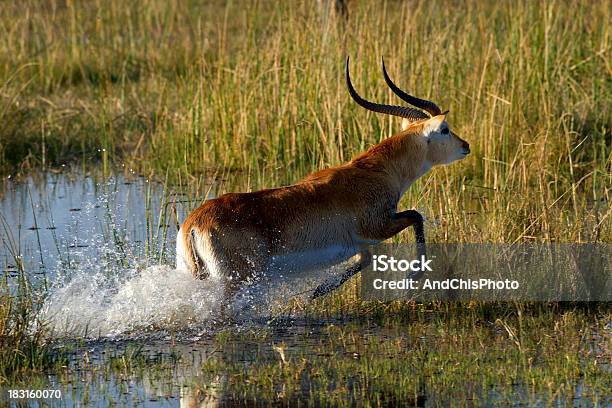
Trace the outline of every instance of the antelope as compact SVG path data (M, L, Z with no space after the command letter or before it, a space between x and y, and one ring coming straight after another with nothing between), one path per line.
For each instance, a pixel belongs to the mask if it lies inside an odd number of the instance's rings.
M356 256L356 261L340 276L316 288L311 299L330 292L369 264L372 257L367 247L393 237L412 225L414 229L419 254L425 254L425 241L422 215L415 210L398 211L397 205L405 191L419 178L435 166L446 165L464 158L470 153L469 144L449 129L446 119L448 111L443 113L435 103L414 97L403 91L391 80L382 61L382 69L386 83L395 94L416 108L375 103L362 98L352 86L347 57L345 71L348 91L353 100L365 109L402 118L402 130L344 164L315 172L293 185L244 193L228 193L207 201L190 213L180 228L177 237L177 268L188 269L198 278L219 278L225 285L226 299L230 299L244 283L256 280L268 271L275 269L287 273L337 265Z

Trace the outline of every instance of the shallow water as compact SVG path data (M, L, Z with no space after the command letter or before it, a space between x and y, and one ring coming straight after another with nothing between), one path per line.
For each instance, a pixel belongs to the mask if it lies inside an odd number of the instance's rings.
M122 338L163 337L169 332L205 332L218 314L223 290L221 283L214 280L197 280L188 272L174 268L176 234L179 223L197 202L191 202L182 195L144 177L119 175L103 180L88 176L48 173L19 182L8 182L0 199L0 219L4 227L4 245L0 245L0 261L16 280L18 263L23 262L25 271L36 286L49 288L38 316L53 337L104 338ZM261 279L238 294L232 307L241 320L268 320L271 310L283 306L290 297L303 296L324 278L326 271L310 272L305 276L294 276L290 279Z
M8 181L0 193L0 266L6 269L16 285L20 262L34 285L46 293L37 318L46 325L53 344L71 356L65 364L33 380L31 388L61 389L62 400L29 400L28 405L91 406L202 406L231 405L240 394L223 395L228 379L223 363L245 367L263 365L273 371L283 366L285 355L294 362L315 358L359 361L362 347L381 354L367 357L387 361L395 357L385 354L402 348L377 348L376 344L418 344L427 342L434 351L437 346L435 334L419 333L417 338L400 325L393 328L367 321L351 321L347 316L310 319L304 315L277 313L292 297L304 298L325 276L343 269L311 272L307 275L264 280L243 290L234 306L237 313L231 323L218 319L223 287L218 282L195 280L189 272L174 269L175 240L178 223L196 203L188 201L186 196L143 177L118 175L104 180L85 175L47 173L18 182ZM515 398L525 401L539 400L540 396L517 389L509 392L501 385L502 397L496 396L497 388L476 390L486 403ZM300 385L302 400L320 401L308 381ZM426 399L441 391L431 390L418 395L418 405L437 405ZM223 341L224 331L228 326L233 329L232 336ZM272 400L283 395L284 389L278 388ZM328 388L341 379L330 376ZM1 393L0 406L6 401L6 393ZM409 374L413 368L401 367ZM243 405L254 401L239 400Z
M104 180L93 176L70 173L47 173L22 180L5 182L0 197L0 218L3 241L0 247L0 262L16 286L20 263L34 286L47 295L42 300L36 324L45 324L49 337L59 347L72 349L67 367L52 371L37 380L45 384L44 388L62 390L61 405L71 406L83 404L104 405L115 403L122 405L162 406L187 405L219 401L223 397L214 390L222 388L223 376L201 379L202 364L218 351L213 337L230 323L218 320L223 287L218 282L197 280L189 272L174 269L175 242L178 223L196 203L187 201L186 197L144 177L118 175ZM320 320L307 322L277 316L271 324L272 310L285 305L289 297L302 295L318 285L322 272L280 281L265 279L247 288L236 297L235 308L239 312L230 325L249 339L261 328L273 328L272 338L266 333L266 340L298 348L319 342L316 333L327 323ZM261 354L259 343L242 339L239 346L223 350L224 356L235 361L278 360L278 355L268 350ZM129 364L130 356L147 367L138 374L121 375L121 369L108 371L111 365ZM190 387L203 381L211 393L205 400ZM51 398L44 403L55 403Z
M183 218L186 206L171 204L177 196L164 190L162 185L140 177L116 176L100 182L92 177L63 174L46 174L37 178L31 177L22 182L9 182L0 201L0 210L5 228L5 244L0 249L0 257L13 276L17 276L17 254L21 254L25 270L35 285L49 289L39 315L54 336L75 336L93 338L126 335L133 337L148 331L177 329L206 322L215 307L220 292L218 285L195 280L188 272L174 270L174 242L177 229L175 220ZM176 215L170 210L176 206Z
M24 258L27 271L33 273L47 273L51 278L67 269L76 269L80 264L101 259L118 262L126 262L152 254L166 256L162 251L176 237L176 227L170 227L169 205L176 194L165 191L162 183L150 181L143 177L118 175L102 181L90 175L44 173L19 181L6 181L0 196L0 212L8 228L4 235L12 236ZM14 268L15 261L4 245L0 255L9 268ZM175 206L181 219L185 211L183 204ZM167 232L164 240L161 232ZM156 225L147 225L153 221Z

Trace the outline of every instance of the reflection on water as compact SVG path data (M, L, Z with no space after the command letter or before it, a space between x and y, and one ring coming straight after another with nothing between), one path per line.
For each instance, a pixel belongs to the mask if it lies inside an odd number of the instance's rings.
M211 331L188 341L175 342L170 340L148 338L146 342L121 341L91 341L75 348L72 359L67 363L66 369L46 375L47 384L45 388L62 390L62 406L128 406L165 407L169 406L196 407L232 406L234 396L226 395L228 378L223 369L224 362L248 365L256 361L265 364L281 364L282 360L272 344L281 344L288 350L299 350L315 347L326 333L325 324L301 321L291 325L261 328L254 327L239 329L235 338L219 341ZM366 333L373 328L363 324L361 332ZM29 401L30 406L45 406L35 401ZM223 343L223 351L218 347ZM0 406L3 401L0 395Z
M201 391L200 386L194 387L201 373L201 367L216 351L209 340L199 341L196 348L192 345L178 344L171 346L154 343L148 347L128 346L124 343L113 344L111 349L106 345L94 343L85 353L90 361L91 370L81 370L70 383L60 383L59 376L51 376L52 383L63 390L63 400L72 402L76 405L108 406L112 404L119 406L133 406L162 407L172 406L203 407L215 407L222 398L222 383L214 378L201 386L206 388L206 392ZM121 365L138 364L146 361L147 369L137 373L121 374ZM119 366L117 371L110 374L102 367L110 361ZM134 361L128 362L124 359L125 354L131 357Z

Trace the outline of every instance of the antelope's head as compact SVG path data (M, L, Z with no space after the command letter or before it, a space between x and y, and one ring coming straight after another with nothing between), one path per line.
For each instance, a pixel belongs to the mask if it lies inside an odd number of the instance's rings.
M403 100L417 108L381 104L373 103L362 98L356 91L351 83L349 71L349 58L346 62L346 79L349 92L354 101L366 109L376 112L402 117L402 130L414 129L423 142L426 146L427 161L433 165L448 164L466 157L470 152L469 144L449 129L446 119L448 111L444 112L433 102L412 96L401 90L390 78L386 70L383 59L382 66L385 81L392 91Z

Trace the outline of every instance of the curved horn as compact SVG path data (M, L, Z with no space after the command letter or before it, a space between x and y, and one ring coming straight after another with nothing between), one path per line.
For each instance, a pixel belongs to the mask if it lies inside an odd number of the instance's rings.
M387 84L396 95L406 102L410 104L426 111L432 116L436 116L442 113L440 108L434 103L430 101L418 98L408 94L400 89L390 78L386 70L384 62L384 58L382 58L382 67L385 80Z
M414 108L390 105L379 104L368 101L364 99L357 93L352 84L349 71L349 57L346 58L346 80L349 93L356 103L364 108L375 112L398 116L413 121L428 119L427 115L421 111Z

